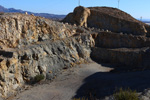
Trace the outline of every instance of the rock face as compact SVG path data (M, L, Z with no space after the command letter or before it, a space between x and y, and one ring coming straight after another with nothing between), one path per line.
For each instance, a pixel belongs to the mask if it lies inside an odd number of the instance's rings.
M5 14L2 16L0 16L0 29L1 27L0 34L0 45L4 45L7 47L11 47L11 48L19 46L26 45L40 41L51 39L55 39L68 37L74 34L74 30L67 29L65 25L62 24L57 22L51 21L47 19L39 17L36 17L31 15L13 14Z
M0 95L3 97L8 97L16 92L15 91L15 90L21 87L25 84L34 81L34 77L41 74L45 76L47 79L51 79L56 76L59 71L65 68L68 68L80 63L90 60L90 54L91 50L90 48L95 45L95 42L90 34L82 35L83 36L78 35L71 37L79 32L78 30L82 31L82 34L87 31L85 29L77 27L74 27L70 25L66 24L64 24L39 17L31 16L32 15L16 14L5 14L0 16L1 25L0 26L1 38L0 36L1 45L0 43L1 48L0 53Z
M138 36L123 34L114 33L110 32L101 32L101 34L97 34L97 35L96 39L95 37L96 47L109 48L136 48L149 47L150 45L150 38L143 36Z
M129 69L138 69L136 68L141 67L141 69L144 69L149 67L150 53L150 49L149 47L145 48L138 49L128 48L120 48L112 49L106 48L108 49L104 48L98 48L96 47L92 49L91 57L95 60L107 63L115 64L115 65L123 67L125 66Z
M93 27L102 29L109 30L113 32L121 32L129 34L140 35L149 35L150 31L149 32L150 26L147 25L139 21L138 21L128 14L115 8L103 7L95 7L85 8L80 6L76 8L75 8L74 12L69 14L63 21L63 22L67 22L72 24L76 24L82 26L86 26L87 23L87 27ZM84 25L77 22L79 22L86 23L86 24ZM77 14L78 18L75 17ZM78 9L77 11L75 10ZM89 13L86 12L88 11Z
M90 13L90 9L80 6L76 8L75 8L73 13L68 14L68 16L62 21L67 22L68 22L72 24L77 24L75 25L83 26L87 27L87 19L90 15L91 11Z
M57 75L59 71L73 66L77 64L83 63L92 60L90 59L100 62L106 62L110 64L116 64L125 68L131 68L135 67L144 68L149 68L150 62L150 38L144 34L149 34L144 32L141 25L146 25L135 20L134 21L129 17L128 21L120 18L121 22L122 21L128 22L126 24L122 24L129 28L121 27L126 29L131 28L127 31L133 34L128 34L112 32L102 30L88 27L80 27L84 26L94 25L88 20L93 18L93 13L97 16L95 19L99 17L99 12L91 8L77 7L74 11L74 13L69 15L63 20L67 20L71 21L70 23L79 25L80 26L65 24L40 17L36 17L32 15L18 14L14 13L10 14L4 14L0 15L0 96L4 98L9 96L15 93L15 92L26 84L32 83L37 75L44 75L46 79L53 79ZM114 23L119 24L118 19L119 18L113 17L117 14L112 15L106 14L110 20L114 18ZM103 21L109 25L108 29L114 26L105 20ZM144 30L148 30L149 26L145 26ZM102 13L103 18L105 14ZM102 22L96 21L100 24ZM133 27L137 25L137 28ZM133 31L133 30L135 30L135 35Z
M45 75L46 79L51 79L56 76L58 72L64 68L68 68L78 63L82 63L90 58L90 47L94 45L94 41L92 39L90 35L86 36L83 36L70 39L66 39L61 41L51 42L53 41L48 41L42 42L38 44L30 46L27 46L19 49L14 49L14 51L3 51L3 53L10 53L9 56L11 53L11 56L6 58L5 55L1 59L0 65L1 69L0 71L1 79L1 95L7 96L12 95L9 93L13 93L12 89L13 90L25 83L30 83L36 75L41 74Z
M147 68L149 68L150 54L150 48L149 50L150 42L150 38L143 36L137 36L133 35L121 34L109 32L100 32L102 33L98 34L94 37L95 39L95 47L92 47L92 51L91 56L92 59L99 62L108 63L114 64L118 66L122 66L128 69L129 67L129 69L141 67L142 69Z

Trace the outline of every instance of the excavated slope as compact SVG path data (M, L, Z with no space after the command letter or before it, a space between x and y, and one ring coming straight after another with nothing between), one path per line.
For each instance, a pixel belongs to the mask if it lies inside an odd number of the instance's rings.
M108 7L89 7L90 10L97 11L97 12L106 14L117 18L122 19L129 21L137 22L142 23L142 22L139 21L134 18L129 14L116 8ZM144 24L145 23L143 23L143 24Z
M0 47L1 45L0 54L0 95L5 98L10 96L15 93L15 90L21 88L25 84L29 84L33 83L35 75L44 75L45 78L50 79L54 78L60 70L74 66L74 65L82 63L86 61L90 60L90 55L91 49L90 49L95 43L91 35L84 29L80 27L73 26L66 24L49 20L44 18L32 16L32 15L19 14L13 13L15 14L7 14L7 13L3 15L0 15ZM85 31L87 33L84 35L79 35L80 30L83 34L84 34Z
M76 24L80 26L88 27L101 28L99 29L109 30L113 32L115 32L120 33L120 32L129 34L138 35L145 35L149 36L150 34L150 26L137 20L130 15L120 10L115 8L105 7L91 7L87 8L80 6L78 7L76 7L73 12L68 14L64 19L63 22L67 22L72 24Z
M35 79L35 76L40 75L44 75L45 78L50 80L54 78L61 70L75 66L76 64L80 64L91 60L91 59L100 63L103 62L107 62L110 64L115 64L122 67L127 68L149 68L150 62L149 63L150 57L150 38L142 34L141 35L133 34L124 34L106 31L100 29L90 28L89 27L85 28L80 26L66 24L39 17L36 17L32 15L19 14L15 13L9 14L0 15L0 77L0 96L4 98L8 97L12 95L26 84L34 83ZM99 17L98 11L94 16ZM135 27L134 25L130 24L130 27ZM90 10L85 10L85 14L87 12ZM111 19L110 15L108 18ZM104 20L104 22L108 22ZM116 23L114 19L115 24ZM133 65L136 64L136 66Z

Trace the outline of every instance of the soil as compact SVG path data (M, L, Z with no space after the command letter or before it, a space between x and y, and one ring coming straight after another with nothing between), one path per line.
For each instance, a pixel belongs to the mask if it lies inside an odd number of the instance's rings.
M45 83L46 84L37 85L19 94L13 99L11 100L71 100L75 98L89 97L89 94L92 95L99 100L108 100L109 96L113 96L112 95L115 91L116 90L120 88L130 88L133 90L137 90L138 93L140 93L146 89L147 88L149 88L150 80L149 81L150 72L149 70L143 71L138 71L122 72L122 73L117 71L115 72L110 70L115 70L114 68L116 67L103 64L99 64L94 62L92 63L86 64L82 64L72 68L65 70L55 79L51 82Z
M129 21L143 23L139 21L134 18L129 14L116 8L108 7L89 7L90 10L97 11L100 13L103 13L117 18L122 19Z

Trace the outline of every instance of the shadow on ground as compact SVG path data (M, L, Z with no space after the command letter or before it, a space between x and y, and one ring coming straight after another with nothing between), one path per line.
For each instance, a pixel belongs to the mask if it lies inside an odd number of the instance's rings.
M91 98L88 96L92 95L96 98L99 99L103 99L106 97L104 96L109 96L113 94L117 89L122 88L129 88L133 90L136 90L137 92L141 92L145 89L150 88L150 70L146 70L144 71L129 72L125 72L119 73L118 71L116 72L98 72L84 79L83 85L76 91L76 96L75 94L74 98L80 98L84 97Z

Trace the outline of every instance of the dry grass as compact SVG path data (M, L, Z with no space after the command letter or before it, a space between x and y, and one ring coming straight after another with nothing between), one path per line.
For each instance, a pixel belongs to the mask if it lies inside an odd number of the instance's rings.
M118 92L117 90L117 92L113 94L115 100L139 100L137 92L130 89L129 88L124 90L121 88L120 88Z

